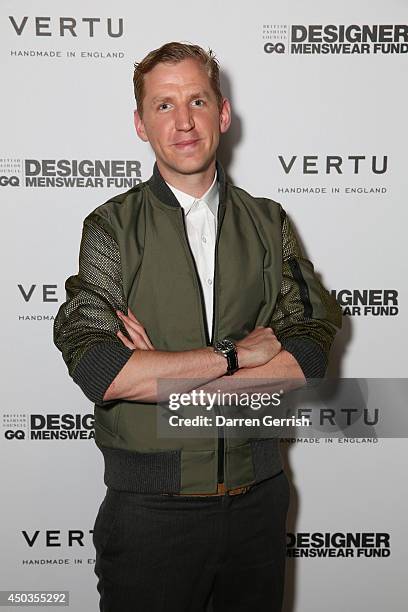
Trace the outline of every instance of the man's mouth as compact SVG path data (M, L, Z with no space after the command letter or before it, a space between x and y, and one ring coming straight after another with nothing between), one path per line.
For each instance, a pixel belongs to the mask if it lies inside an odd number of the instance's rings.
M191 147L193 147L198 143L200 139L196 138L197 139L188 139L174 143L173 147L174 146L179 149L187 149Z

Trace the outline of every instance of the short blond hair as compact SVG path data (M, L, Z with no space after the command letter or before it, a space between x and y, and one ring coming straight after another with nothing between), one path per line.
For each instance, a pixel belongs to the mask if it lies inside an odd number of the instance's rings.
M219 107L221 108L223 97L220 89L219 70L219 64L213 51L209 48L208 52L198 45L176 42L169 42L150 52L139 62L135 62L133 78L134 92L137 108L140 115L143 113L143 101L145 93L144 88L144 75L151 71L158 63L178 63L185 59L197 59L204 67L208 75L213 90L216 96Z

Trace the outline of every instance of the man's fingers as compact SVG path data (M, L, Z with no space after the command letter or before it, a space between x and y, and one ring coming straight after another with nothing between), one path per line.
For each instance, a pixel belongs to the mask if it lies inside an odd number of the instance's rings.
M119 338L126 347L133 350L135 347L133 343L119 330L117 333L118 338Z
M133 319L135 322L141 325L140 321L136 318L134 314L131 310L129 306L128 309L128 314L129 318Z
M145 330L144 331L143 329L144 333L145 340L150 349L151 350L155 350L155 348L151 342Z
M144 342L147 350L154 350L154 348L146 334L145 330L144 330L140 332L140 335Z
M144 329L142 325L139 322L135 321L128 316L123 314L124 313L120 313L119 316L123 323L126 327L127 330L133 330L137 333Z
M126 324L137 331L141 329L145 330L144 329L143 326L133 315L133 319L131 316L126 315L120 311L117 311L119 318Z
M140 335L143 339L146 345L144 348L152 350L155 350L155 348L150 341L145 330L143 326L136 318L132 312L128 309L131 315L127 316L119 311L117 311L129 334L132 336L132 331L136 334Z
M130 341L122 332L120 332L123 338L129 342L127 343L131 343L125 345L129 348L144 350L149 350L149 348L142 336L138 334L132 330L131 331L127 330L130 337ZM122 341L125 343L123 339Z
M132 341L136 346L136 347L145 350L150 350L149 342L146 335L145 331L142 327L123 319L124 325Z
M135 333L139 334L143 339L146 344L146 348L148 348L154 351L154 347L150 341L147 334L145 329L144 328L140 323L135 330Z

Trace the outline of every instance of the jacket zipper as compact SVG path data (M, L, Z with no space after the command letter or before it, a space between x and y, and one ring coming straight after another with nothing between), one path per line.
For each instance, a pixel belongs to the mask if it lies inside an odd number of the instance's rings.
M181 206L181 212L186 243L190 254L194 269L199 290L202 314L202 319L206 345L209 346L211 345L209 337L208 324L205 315L205 304L204 300L203 291L197 267L193 253L189 242L188 237L185 221L185 215L184 210Z
M188 237L185 221L185 215L184 210L181 206L181 211L185 238L194 267L200 298L202 314L202 319L206 343L207 346L211 346L215 338L217 310L216 309L216 291L217 269L217 256L220 228L222 218L220 213L221 207L219 203L217 214L217 227L214 257L214 271L213 294L213 312L211 338L209 337L208 322L205 315L205 304L202 287L197 268L194 256L192 252ZM218 458L217 469L217 483L224 483L224 427L222 427L222 436L218 436L218 441L217 454ZM220 414L218 406L215 410L217 414Z

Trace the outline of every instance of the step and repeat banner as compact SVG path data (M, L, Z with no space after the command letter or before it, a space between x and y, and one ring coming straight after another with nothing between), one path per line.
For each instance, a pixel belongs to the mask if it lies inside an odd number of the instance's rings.
M150 50L172 40L196 43L214 50L222 67L222 87L233 106L233 123L220 148L220 158L234 182L256 196L270 197L281 203L291 217L308 257L343 308L343 325L332 350L329 376L350 379L403 379L407 375L405 341L407 334L407 111L408 6L405 0L345 2L341 3L263 0L251 4L230 0L193 5L188 1L141 3L119 0L109 5L92 0L3 2L0 9L0 53L2 65L2 122L0 156L3 282L1 460L0 591L69 592L65 600L50 599L46 604L54 611L64 603L74 612L98 610L92 529L104 493L102 457L93 440L93 406L69 377L63 359L51 340L54 316L65 298L64 281L76 272L83 219L96 205L150 177L154 160L149 146L137 139L133 125L133 65ZM407 599L406 562L407 535L406 431L381 438L373 426L368 437L339 436L284 438L280 447L292 488L288 535L285 612L361 610L401 612ZM393 385L386 394L372 395L362 418L375 425L377 400L393 412Z

